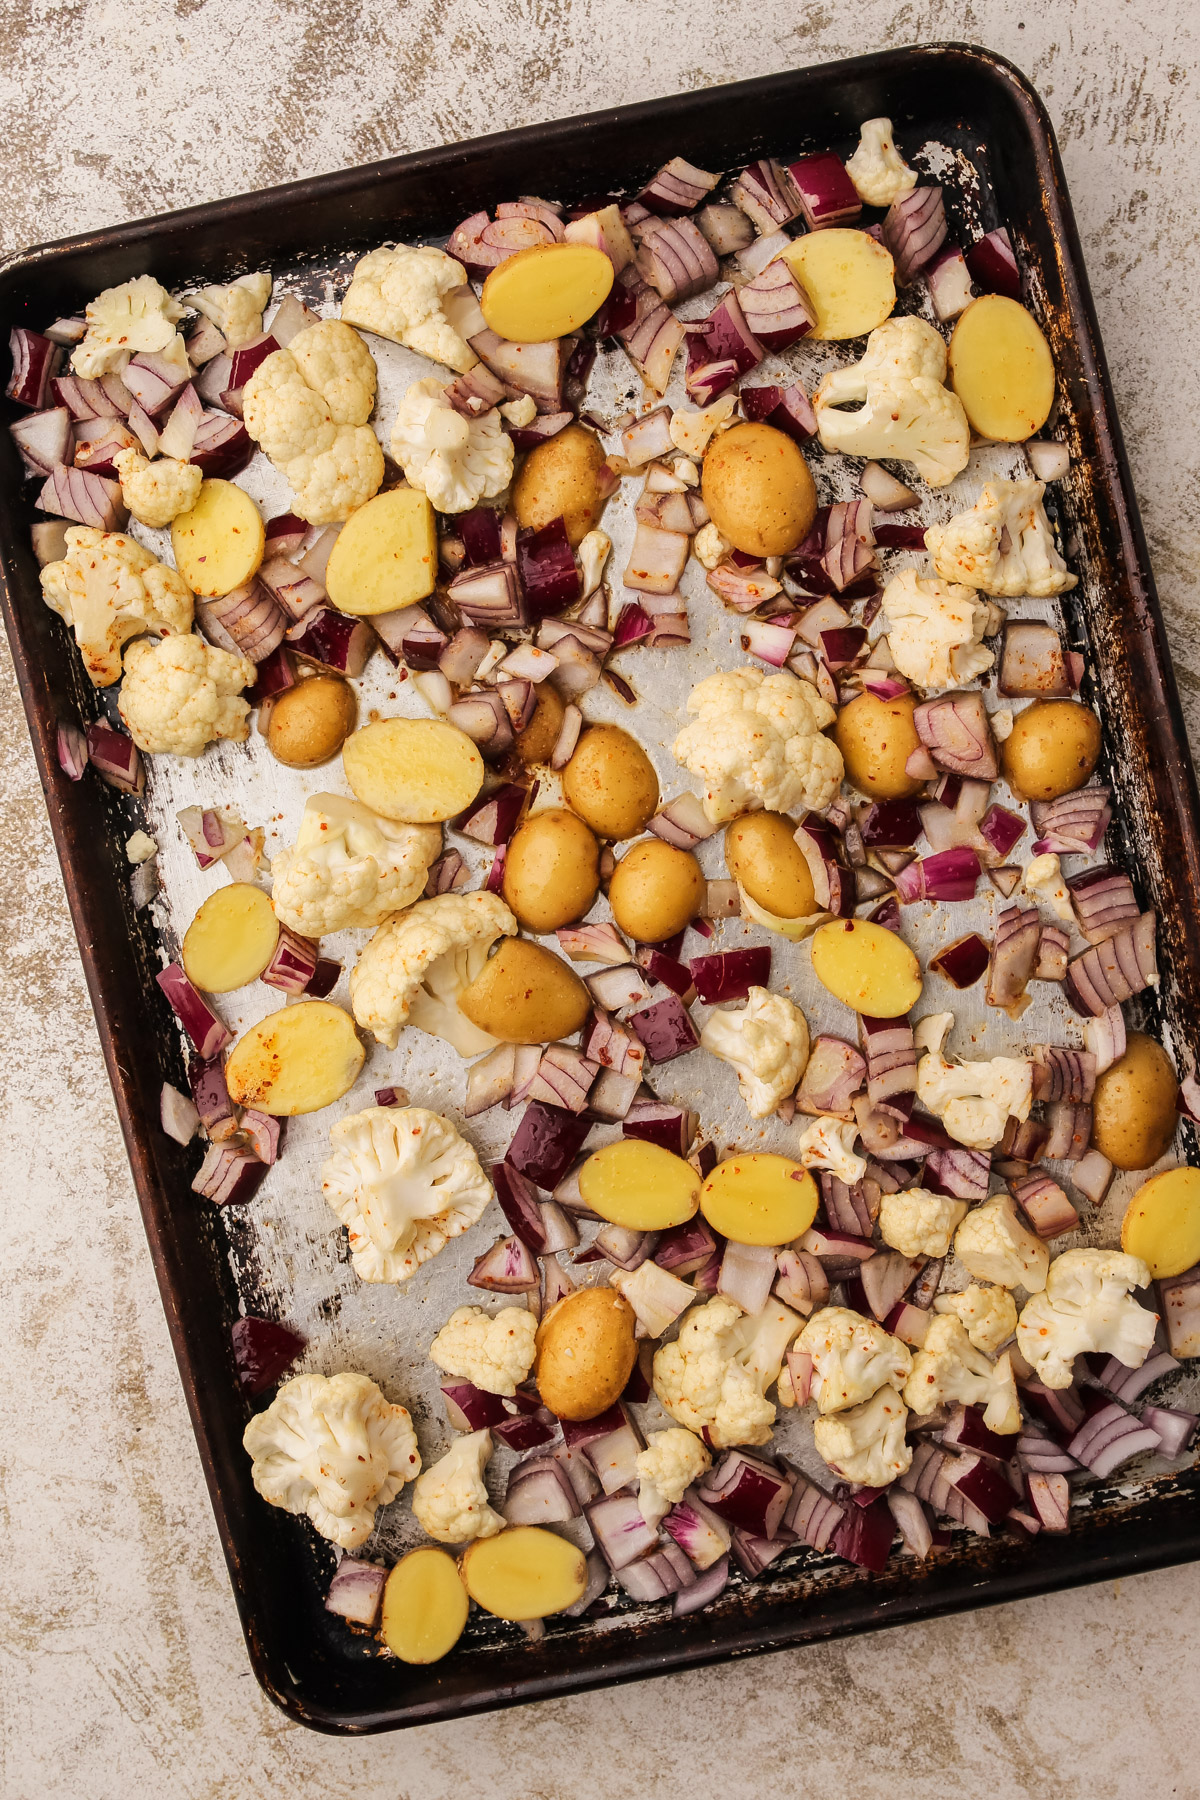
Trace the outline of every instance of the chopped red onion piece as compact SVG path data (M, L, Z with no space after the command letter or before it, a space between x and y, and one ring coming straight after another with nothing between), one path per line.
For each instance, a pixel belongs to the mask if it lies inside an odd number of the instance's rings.
M953 245L945 245L925 267L925 275L936 316L943 323L957 318L971 302L973 297L970 274L961 249Z
M769 1540L776 1539L791 1497L791 1486L786 1477L768 1463L741 1450L734 1449L727 1452L718 1465L709 1472L698 1489L698 1496L705 1505L731 1526Z
M930 1191L972 1201L987 1199L992 1153L957 1147L931 1149L926 1159L922 1181Z
M820 152L789 163L788 173L798 195L803 216L810 231L844 225L858 219L862 210L862 202L841 159L830 152Z
M318 666L322 671L357 679L361 676L372 651L378 641L370 625L366 620L345 615L328 605L312 611L288 630L287 637L292 651Z
M13 367L5 392L8 398L35 411L44 408L49 394L51 381L62 360L62 348L49 337L27 328L15 328L10 333L9 341Z
M42 511L108 532L121 529L127 517L119 483L90 471L59 464L55 467L37 496L36 504Z
M93 721L86 729L87 758L106 783L123 793L140 794L146 785L144 767L137 747L128 735L100 721Z
M1200 1264L1179 1276L1158 1281L1158 1296L1170 1351L1176 1358L1185 1359L1200 1356Z
M895 1523L886 1504L877 1499L867 1506L852 1506L847 1509L831 1540L831 1547L835 1554L847 1561L879 1573L885 1568L895 1533Z
M191 1184L192 1191L208 1197L217 1205L244 1204L252 1198L267 1173L267 1167L251 1150L230 1144L212 1144Z
M1158 1453L1172 1460L1182 1455L1188 1449L1200 1421L1196 1414L1182 1410L1149 1405L1144 1408L1141 1417L1142 1426L1154 1431L1159 1438Z
M530 1525L541 1526L565 1523L579 1516L581 1509L568 1475L554 1455L538 1455L517 1463L509 1472L507 1492L502 1507L505 1518L510 1526Z
M508 1417L492 1428L495 1436L508 1448L520 1452L531 1450L551 1442L556 1435L554 1426L548 1418L532 1417ZM526 1295L527 1308L536 1311L537 1294L534 1290Z
M850 918L856 903L856 886L852 872L841 863L839 853L841 847L837 834L825 819L814 813L808 813L801 820L794 833L795 840L804 855L812 877L815 902L819 910L828 911L836 917Z
M221 412L205 410L197 423L189 460L201 469L204 476L211 478L229 478L241 471L253 456L256 446L239 420ZM144 432L135 415L136 409L130 412L130 424L145 441ZM153 454L156 447L147 449L147 454Z
M1086 1419L1067 1446L1068 1453L1100 1478L1106 1478L1133 1456L1159 1448L1158 1433L1121 1406L1114 1403L1099 1408Z
M321 958L306 990L307 997L311 999L325 998L334 988L340 978L342 965L334 960Z
M668 305L685 301L706 290L718 279L719 269L716 256L695 222L688 218L669 219L653 216L634 226L632 234L639 245L635 260L639 273Z
M589 1091L600 1069L599 1063L588 1059L578 1050L564 1044L551 1044L543 1053L535 1076L529 1088L529 1099L581 1114L587 1106ZM573 1245L556 1246L563 1249Z
M688 1013L677 996L672 993L657 1003L633 1015L629 1022L653 1063L662 1063L686 1054L699 1046L699 1036Z
M210 1061L232 1041L232 1035L211 1010L178 964L171 964L155 978L203 1060Z
M943 196L940 186L914 188L897 200L889 209L883 224L883 240L895 259L897 285L906 286L932 259L945 240L947 231Z
M768 946L757 947L694 958L690 961L690 969L700 999L707 1005L716 1005L726 1001L746 998L752 986L767 987L770 978L771 952Z
M30 474L48 476L59 466L67 463L71 457L72 443L71 415L64 406L38 412L14 421L9 427L25 468Z
M1103 943L1092 947L1069 964L1066 977L1067 993L1078 1012L1096 1016L1156 984L1158 979L1155 945L1156 915L1151 912L1142 915Z
M911 863L896 874L896 885L901 901L907 903L920 899L948 902L973 899L982 870L978 854L970 847L956 847Z
M1077 685L1070 677L1059 632L1054 627L1042 621L1011 621L1005 623L997 689L1005 697L1063 697L1073 693Z
M623 1119L623 1136L653 1143L682 1158L686 1156L694 1131L693 1116L684 1108L646 1099L635 1099Z
M1050 1176L1031 1174L1025 1178L1010 1183L1012 1192L1039 1237L1050 1240L1078 1227L1079 1217L1063 1189Z
M306 1348L306 1340L286 1325L254 1315L248 1315L235 1321L231 1328L233 1354L239 1382L246 1394L253 1397L271 1387Z
M801 1084L795 1096L798 1110L812 1116L832 1115L847 1118L851 1115L851 1101L862 1085L867 1073L867 1060L851 1045L836 1037L821 1035L813 1041Z
M316 941L300 935L281 924L278 943L270 961L260 977L265 984L289 993L298 994L306 990L315 972L319 956L319 949Z
M409 1097L406 1089L390 1085L374 1089L374 1098L376 1106L384 1108L399 1107L406 1107L409 1102Z
M987 968L991 955L990 947L977 933L971 933L946 947L930 960L928 967L941 974L960 990L968 988L978 981Z
M464 1107L465 1116L473 1117L499 1104L509 1096L513 1090L515 1066L515 1047L511 1045L500 1045L468 1069Z
M478 1258L467 1280L468 1284L490 1291L504 1293L520 1293L534 1291L540 1286L537 1265L529 1248L517 1236L499 1239L493 1247Z
M811 302L797 282L786 262L778 258L738 290L738 302L747 328L755 340L768 352L780 352L790 347L814 329L817 321Z
M88 761L87 738L79 726L70 722L62 721L57 725L56 740L57 758L61 769L73 781L80 781L87 767Z
M628 962L615 967L603 969L585 978L586 984L598 1006L608 1012L616 1012L625 1007L644 1004L650 999L650 990L638 969Z
M251 1109L242 1113L240 1128L249 1141L249 1147L263 1164L270 1166L277 1160L284 1121L263 1112Z
M556 1107L549 1107L539 1102L532 1102L527 1107L506 1155L506 1163L541 1188L552 1190L566 1173L581 1147L589 1129L590 1121Z
M508 843L530 798L529 788L512 783L506 783L475 802L454 821L455 829L481 843L491 846Z
M579 597L580 574L566 531L563 519L559 516L537 530L520 532L517 542L517 568L530 619L535 621L560 611Z
M188 1145L201 1125L199 1112L194 1102L169 1083L164 1083L161 1091L160 1102L160 1122L165 1133L180 1145Z
M654 214L679 215L690 212L719 184L720 176L695 167L680 157L674 157L660 169L651 182L636 196L642 206Z
M351 1623L371 1629L376 1623L388 1572L384 1566L361 1561L352 1555L343 1556L333 1577L325 1602L326 1610L342 1617Z
M987 781L994 781L999 773L998 759L982 694L975 690L946 696L922 704L914 710L913 723L936 767Z
M718 1291L741 1306L746 1313L753 1315L760 1313L768 1302L777 1275L776 1256L773 1248L741 1244L729 1241L725 1246L720 1268Z
M726 204L712 204L703 208L697 215L696 222L708 243L718 257L729 255L745 249L754 241L755 233L746 215L746 209Z
M908 1258L897 1252L881 1251L861 1263L859 1276L872 1318L881 1322L887 1319L901 1302L924 1265L924 1258Z
M1070 465L1069 448L1064 444L1050 440L1028 441L1025 446L1026 453L1035 477L1043 483L1062 479L1067 475Z
M1115 936L1141 915L1130 877L1123 871L1104 863L1069 876L1066 884L1071 894L1072 906L1082 934L1092 944L1100 944Z
M864 811L858 821L864 845L869 848L908 848L916 842L922 828L920 811L912 800L874 802Z
M1018 302L1021 296L1020 271L1008 232L1003 226L990 232L965 250L965 261L974 281L986 293L998 293Z

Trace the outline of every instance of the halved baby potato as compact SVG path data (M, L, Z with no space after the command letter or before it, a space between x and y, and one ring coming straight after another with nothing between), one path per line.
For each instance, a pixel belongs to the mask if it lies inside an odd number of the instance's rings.
M383 1640L396 1656L408 1664L428 1664L441 1659L455 1646L465 1627L469 1612L469 1597L455 1560L446 1551L429 1545L408 1552L390 1571L383 1593L381 1628Z
M813 1177L802 1165L786 1157L767 1153L730 1156L716 1166L700 1191L700 1209L713 1230L736 1242L761 1246L779 1246L790 1242L810 1227L817 1211L818 1193Z
M762 811L741 816L726 827L724 837L725 862L730 875L764 912L788 921L808 917L817 911L811 873L807 862L795 839L795 822L781 814Z
M581 1287L553 1304L541 1322L537 1334L537 1356L534 1373L541 1401L559 1418L578 1422L598 1417L618 1401L629 1380L637 1355L636 1316L630 1303L612 1286Z
M959 317L951 337L948 354L950 384L962 402L974 433L995 441L1024 442L1045 424L1054 402L1055 370L1049 343L1029 311L1018 302L1001 295L985 295L973 301Z
M352 513L338 534L327 565L325 585L333 606L346 613L364 617L414 605L434 592L437 567L437 538L433 509L425 493L406 486L377 495Z
M195 506L175 518L171 527L172 545L177 569L194 593L203 597L221 597L250 581L264 559L265 527L259 509L247 493L231 481L212 479L203 481Z
M342 754L346 778L356 798L380 816L404 823L439 823L460 813L476 798L484 778L484 764L478 749L466 734L442 720L393 718L372 722L351 735L344 744Z
M569 1037L581 1028L591 1006L589 991L565 962L551 951L520 937L504 938L481 972L459 997L459 1010L476 1026L500 1042L518 1044L544 1043Z
M1130 1202L1121 1227L1121 1249L1145 1261L1153 1278L1169 1278L1183 1273L1200 1262L1200 1169L1182 1166L1155 1175L1139 1189Z
M921 968L914 953L898 934L868 920L840 919L823 924L813 935L811 949L813 971L830 993L860 1014L877 1017L898 1017L908 1012L922 992Z
M494 1537L474 1541L463 1554L459 1568L469 1596L486 1611L498 1617L516 1622L538 1619L558 1613L582 1597L587 1585L587 1567L583 1552L567 1540L537 1526L511 1527Z
M233 883L212 893L200 906L182 941L182 961L185 972L194 986L204 992L222 993L237 989L257 979L267 967L276 949L280 928L268 894L250 883Z
M488 326L501 337L516 343L546 342L578 329L595 313L611 291L615 274L613 263L604 252L583 243L557 243L530 247L507 258L487 275L479 303Z
M638 1231L660 1231L686 1222L694 1216L700 1203L700 1178L691 1164L658 1145L627 1137L594 1151L579 1171L580 1194L585 1204L607 1222Z
M807 233L793 241L781 255L811 300L818 322L810 335L811 339L838 340L852 338L870 332L890 316L896 301L893 258L884 247L862 230L833 228Z
M232 1048L225 1067L229 1094L237 1104L278 1116L293 1116L316 1111L340 1099L354 1084L366 1056L349 1013L329 1001L308 1000L283 1008L248 1029Z

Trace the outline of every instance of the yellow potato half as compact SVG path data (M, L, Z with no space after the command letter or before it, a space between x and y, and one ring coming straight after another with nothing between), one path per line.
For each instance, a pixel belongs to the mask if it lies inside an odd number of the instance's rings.
M803 918L817 912L811 873L807 862L794 837L794 821L780 814L759 811L734 820L724 830L724 855L729 874L765 913L788 920Z
M233 883L214 892L202 903L182 941L182 964L189 979L200 991L217 993L235 990L257 979L267 967L275 951L280 928L268 894L250 883Z
M278 1116L293 1116L316 1111L338 1100L352 1087L366 1056L349 1013L329 1001L308 1000L283 1008L248 1029L231 1050L225 1069L229 1094L238 1104Z
M517 343L543 343L579 329L597 310L612 289L615 272L611 258L592 246L574 243L557 243L531 247L507 258L487 275L479 304L489 327L501 337Z
M776 1246L791 1242L810 1227L817 1211L818 1192L811 1174L800 1164L785 1157L766 1153L731 1156L716 1166L700 1191L700 1208L707 1222L718 1232L736 1242L762 1246Z
M898 934L868 920L838 919L820 926L813 936L811 950L813 971L830 993L860 1014L877 1017L898 1017L908 1012L922 992L922 976L917 957Z
M437 567L437 538L433 509L425 493L405 486L375 496L352 513L338 534L327 565L325 584L332 604L345 613L362 616L380 614L415 604L434 592Z
M975 299L958 318L948 347L949 383L961 400L974 433L993 441L1024 442L1044 425L1053 406L1056 373L1049 344L1030 312L1017 301L996 294Z
M222 597L248 582L262 563L265 538L265 524L255 503L246 492L231 481L212 479L203 482L194 508L175 517L171 527L172 547L178 571L197 596Z
M1144 1260L1154 1278L1169 1278L1183 1273L1200 1262L1200 1170L1192 1167L1179 1167L1154 1176L1140 1188L1128 1205L1121 1228L1121 1249Z
M442 1549L426 1546L407 1553L391 1570L384 1589L381 1624L383 1640L396 1656L408 1664L428 1664L439 1660L452 1650L466 1625L470 1600L454 1558Z
M1178 1087L1174 1067L1161 1045L1143 1033L1129 1032L1124 1055L1098 1077L1093 1096L1093 1127L1091 1144L1117 1168L1125 1171L1147 1169L1167 1151L1176 1132Z
M718 530L737 550L760 557L789 553L801 543L812 526L817 506L816 490L807 462L794 440L766 423L742 423L715 437L704 458L702 477L703 500Z
M657 1145L634 1138L623 1138L592 1153L579 1172L580 1193L586 1205L606 1221L634 1230L659 1231L684 1223L694 1216L699 1204L700 1178L690 1163Z
M581 1028L591 1006L589 991L562 959L542 946L518 937L502 938L499 948L459 998L459 1010L477 1027L501 1042L519 1044L543 1043L569 1037Z
M406 823L439 823L460 813L476 798L484 778L484 763L477 748L467 735L443 720L392 718L372 722L349 736L342 749L343 767L352 792L365 805L383 817Z
M809 233L794 239L782 256L812 302L818 323L810 335L813 339L840 340L867 334L890 316L896 301L893 260L887 249L861 230L832 228Z
M535 1377L542 1402L559 1418L580 1421L598 1417L616 1403L627 1384L637 1355L636 1316L631 1305L617 1290L608 1285L581 1288L557 1301L548 1311L538 1328Z
M865 691L839 709L834 729L835 740L842 753L847 778L857 790L875 801L910 798L922 791L922 780L907 775L906 760L921 744L913 719L918 696L910 693L887 700Z
M559 1612L582 1597L587 1585L587 1568L583 1552L563 1538L538 1526L511 1527L492 1538L475 1540L461 1558L461 1573L471 1600L496 1617L518 1622L546 1617Z

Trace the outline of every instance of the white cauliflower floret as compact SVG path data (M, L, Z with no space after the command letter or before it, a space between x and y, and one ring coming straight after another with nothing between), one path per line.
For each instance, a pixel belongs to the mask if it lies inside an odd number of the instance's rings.
M519 428L531 425L537 415L537 407L532 395L522 394L516 399L502 403L499 407L500 414L509 425Z
M711 520L696 532L692 544L692 553L706 570L714 571L729 553L732 547L729 541L724 538L715 524Z
M886 1383L898 1388L908 1376L912 1360L908 1347L885 1331L882 1326L846 1307L828 1306L816 1312L805 1325L796 1342L797 1350L812 1357L814 1374L811 1391L821 1415L841 1411L867 1399Z
M1024 886L1035 902L1048 906L1059 919L1070 925L1074 923L1074 915L1069 892L1062 876L1060 857L1055 853L1044 853L1031 859L1024 872Z
M692 1432L681 1427L674 1427L651 1434L647 1446L636 1458L637 1472L643 1487L650 1487L667 1507L678 1504L686 1491L711 1467L712 1457L703 1442Z
M42 592L47 603L72 629L89 676L96 686L107 686L121 679L122 649L127 640L145 633L188 635L193 623L193 595L181 576L127 535L74 525L66 530L66 556L41 570Z
M299 332L288 347L272 353L254 371L243 391L245 429L289 482L295 496L294 510L313 525L343 521L379 489L384 471L382 450L373 430L367 425L375 400L376 370L373 358L357 332L340 320L323 320Z
M478 358L447 319L442 303L447 294L468 285L464 267L443 251L430 246L416 247L397 245L375 249L358 262L341 307L342 320L403 345L462 374L474 367Z
M507 1521L491 1507L482 1474L493 1451L491 1432L483 1429L458 1439L438 1462L422 1471L410 1495L413 1514L426 1533L440 1543L461 1544L499 1534Z
M1017 1323L1017 1346L1047 1388L1064 1388L1071 1384L1075 1357L1084 1352L1098 1352L1113 1356L1127 1368L1140 1368L1154 1342L1157 1316L1133 1299L1131 1289L1149 1286L1151 1275L1144 1261L1127 1253L1096 1249L1074 1249L1063 1252L1050 1266L1044 1290L1028 1300Z
M1018 1216L1016 1204L1011 1195L1000 1193L967 1214L957 1233L954 1248L956 1256L973 1277L992 1282L1007 1289L1022 1287L1035 1294L1045 1286L1049 1264L1047 1245L1025 1226Z
M164 456L149 462L138 450L131 447L119 453L114 459L124 503L137 521L151 528L164 528L181 512L189 511L196 503L203 480L203 473L199 465Z
M250 343L262 333L262 314L272 291L272 277L268 271L240 277L228 285L211 285L186 296L187 302L211 321L223 335L230 350L238 349Z
M184 310L153 276L143 275L104 291L86 306L86 334L72 353L71 366L76 375L90 379L121 370L135 353L163 353L171 350L179 337L175 327ZM187 372L185 352L183 374Z
M991 609L968 588L921 576L907 568L888 581L881 604L889 625L888 642L897 670L918 687L932 691L951 689L984 673L995 659L981 641L992 623Z
M815 687L784 670L769 674L753 666L709 675L692 690L686 706L697 719L680 733L673 746L674 757L703 781L705 814L716 825L747 811L763 809L787 814L802 808L821 811L830 804L839 790L845 767L836 743L821 734L834 717L834 709L817 694Z
M889 319L869 334L866 351L858 364L826 374L812 398L823 449L874 458L888 458L909 462L931 487L945 486L968 465L970 429L961 400L943 386L947 371L947 345L937 330L922 319L909 316ZM838 410L865 401L857 412Z
M871 1398L856 1407L831 1416L819 1417L813 1425L814 1443L823 1460L849 1481L876 1488L885 1487L907 1471L912 1462L912 1451L905 1439L907 1411L900 1393L890 1384L879 1389Z
M391 434L391 449L410 484L426 493L435 508L444 513L461 513L502 492L511 480L514 455L512 440L504 431L498 412L493 408L473 419L464 418L449 402L444 384L430 376L410 386L401 402Z
M917 1187L882 1196L878 1224L881 1237L885 1243L905 1256L939 1258L947 1255L955 1231L964 1218L968 1209L965 1202Z
M1011 1359L1007 1353L994 1363L974 1346L958 1316L941 1313L930 1319L923 1344L913 1357L912 1370L904 1389L904 1398L913 1411L922 1417L944 1403L983 1406L986 1427L999 1434L1018 1433L1022 1426Z
M474 1149L447 1119L424 1108L373 1107L339 1120L330 1130L332 1154L322 1165L322 1190L326 1201L348 1231L353 1268L367 1282L401 1282L479 1220L494 1194Z
M661 1347L653 1358L653 1383L655 1394L666 1412L693 1432L702 1433L714 1449L767 1442L777 1413L774 1405L766 1399L753 1373L738 1358L745 1345L744 1334L738 1330L742 1311L732 1302L719 1297L689 1310L676 1340Z
M926 1109L939 1117L947 1132L958 1142L970 1148L989 1149L1001 1141L1008 1117L1027 1120L1032 1102L1032 1064L1025 1058L995 1057L989 1061L952 1064L941 1055L940 1043L953 1019L951 1014L936 1014L921 1021L913 1034L918 1048L926 1049L917 1066L917 1097Z
M124 675L118 705L120 716L137 746L145 752L197 756L217 738L243 743L249 735L249 705L239 694L255 680L255 666L249 658L211 646L195 634L169 636L154 644L144 640L132 644L125 654Z
M528 1376L535 1358L537 1321L534 1314L522 1307L504 1307L496 1315L488 1315L478 1305L457 1308L430 1345L430 1359L447 1374L467 1381L486 1392L511 1397Z
M672 414L669 427L672 444L688 457L702 459L713 435L731 423L737 397L735 393L727 393L706 408L694 412L676 408Z
M865 1175L867 1159L853 1150L859 1129L854 1121L843 1121L832 1115L823 1115L812 1121L801 1134L794 1146L795 1155L805 1168L826 1170L851 1187Z
M736 1069L741 1096L752 1118L769 1118L782 1100L794 1092L809 1058L809 1035L804 1015L789 1000L762 987L750 986L746 1006L740 1011L714 1011L701 1030L701 1046Z
M346 928L374 929L388 917L411 905L423 893L429 868L441 851L442 837L440 826L402 824L378 817L359 801L319 792L307 797L294 848L281 850L272 860L272 900L278 918L293 930L313 938Z
M926 543L940 576L999 597L1050 597L1072 589L1078 582L1057 551L1043 503L1045 484L1036 480L1010 480L995 478L986 483L974 507L926 531Z
M329 1378L316 1374L300 1375L284 1383L270 1407L250 1420L242 1440L253 1461L252 1477L256 1490L268 1502L296 1514L306 1514L318 1532L347 1551L359 1548L373 1531L376 1509L390 1502L420 1471L421 1461L409 1412L402 1406L389 1403L376 1384L363 1374L344 1372Z
M492 945L500 935L516 935L518 922L502 899L484 890L465 894L447 894L421 901L385 923L361 952L350 978L350 996L355 1019L385 1046L395 1048L402 1026L412 1025L452 1044L466 1058L494 1047L496 1040L469 1021L458 1007L458 997L483 969Z
M865 121L860 128L860 142L845 165L861 201L877 207L889 207L915 187L918 175L902 159L895 146L891 119L877 118Z
M973 1282L964 1290L958 1293L938 1295L933 1304L938 1313L954 1313L965 1328L972 1344L985 1354L994 1355L1014 1334L1017 1322L1016 1305L1007 1289L1001 1286L982 1287Z

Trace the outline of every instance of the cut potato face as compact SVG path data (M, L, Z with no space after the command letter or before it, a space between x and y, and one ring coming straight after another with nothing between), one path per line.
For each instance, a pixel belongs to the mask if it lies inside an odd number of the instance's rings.
M637 1355L636 1316L631 1305L612 1286L581 1287L552 1306L538 1328L535 1376L542 1402L559 1418L578 1421L596 1418L616 1403L628 1382Z
M542 946L514 937L501 940L500 947L459 998L459 1010L475 1025L499 1042L519 1044L543 1043L570 1036L582 1027L591 1005L589 991L562 959Z
M815 339L841 340L866 334L888 319L895 306L894 264L890 253L864 231L832 228L809 233L795 239L782 256L811 300L818 322L810 336Z
M760 557L789 553L803 541L813 524L817 507L816 488L807 463L797 444L783 432L765 423L742 423L714 438L704 458L701 494L718 531L739 551Z
M779 1155L759 1153L727 1158L714 1169L700 1191L700 1210L714 1230L736 1242L761 1246L777 1246L790 1242L810 1227L817 1211L818 1192L811 1174L798 1163Z
M407 486L379 494L354 511L340 530L327 565L325 583L332 605L349 615L370 616L414 605L434 591L437 566L437 538L433 509L425 493Z
M657 1145L628 1137L597 1150L585 1162L579 1173L580 1194L587 1206L613 1224L640 1231L659 1231L684 1223L694 1216L699 1204L700 1178L690 1163Z
M840 919L823 924L813 935L811 955L814 973L831 994L858 1013L876 1017L897 1017L908 1012L922 993L921 968L913 952L897 934L880 925L861 919Z
M516 343L543 342L576 330L588 320L608 296L615 277L613 262L604 252L585 244L555 243L519 251L493 269L484 283L480 303L487 325L501 337Z
M1200 1169L1181 1166L1154 1176L1138 1190L1129 1204L1122 1223L1121 1249L1144 1260L1154 1278L1169 1278L1183 1273L1200 1262Z
M175 518L171 527L172 546L178 571L196 595L220 598L249 581L262 563L266 527L257 506L245 491L230 481L214 479L203 481L195 507Z
M484 778L484 763L473 741L455 727L441 720L393 718L369 723L346 740L342 754L346 778L355 796L379 816L405 823L440 823L464 810L477 796Z
M451 1651L465 1628L469 1611L469 1598L455 1560L445 1551L428 1545L409 1552L391 1569L383 1593L381 1628L384 1641L396 1656L408 1664L428 1664L439 1660Z
M973 301L958 319L948 347L949 383L961 400L974 433L995 441L1024 442L1045 424L1054 402L1055 372L1051 350L1037 322L1022 304L1001 295L987 295Z
M234 883L213 893L202 903L184 937L182 947L182 963L189 980L201 991L217 993L235 990L257 979L269 965L278 941L280 927L267 893L249 883Z
M230 1097L241 1105L277 1116L294 1116L319 1110L341 1098L355 1082L366 1055L349 1014L329 1001L309 1000L281 1009L247 1030L231 1050L225 1069Z
M582 1597L587 1585L586 1559L575 1545L549 1531L535 1526L511 1527L492 1538L477 1540L464 1552L460 1567L468 1594L481 1608L497 1617L517 1622L543 1618L559 1612Z

